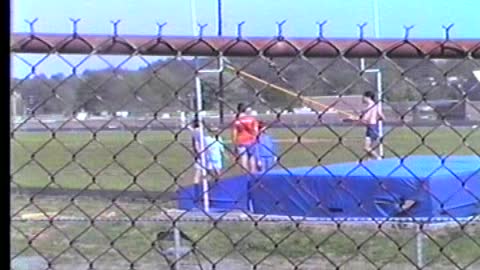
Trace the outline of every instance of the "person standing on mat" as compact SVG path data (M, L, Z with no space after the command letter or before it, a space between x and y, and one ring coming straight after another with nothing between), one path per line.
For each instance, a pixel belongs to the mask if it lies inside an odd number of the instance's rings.
M364 149L367 153L368 157L378 159L376 160L380 160L383 158L373 149L375 144L377 144L379 139L379 122L385 119L381 108L375 100L375 94L371 91L367 91L363 93L362 101L364 105L365 103L365 108L361 114L359 119L362 124L366 126L365 142Z
M267 132L267 127L264 122L260 121L259 124L260 133L256 147L257 160L258 170L260 172L266 172L274 168L277 161L277 148L271 136Z
M255 155L255 148L257 141L257 137L259 133L258 121L252 116L247 114L248 107L244 103L239 103L237 107L237 116L233 124L232 131L232 141L235 147L235 150L238 158L240 158L240 164L242 168L247 170L252 173L257 173L257 163Z

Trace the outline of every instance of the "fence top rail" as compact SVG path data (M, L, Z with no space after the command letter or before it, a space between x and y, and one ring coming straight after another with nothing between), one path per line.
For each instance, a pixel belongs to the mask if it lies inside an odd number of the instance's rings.
M268 57L297 57L301 55L308 57L337 57L341 56L352 58L371 57L376 58L384 56L392 58L464 58L468 57L480 59L480 39L384 39L367 39L359 38L355 39L299 38L269 37L214 37L174 36L104 35L80 34L22 33L13 33L11 37L11 53L30 53L47 54L51 53L70 54L86 54L127 55L135 54L165 56L210 56L253 57L261 54Z

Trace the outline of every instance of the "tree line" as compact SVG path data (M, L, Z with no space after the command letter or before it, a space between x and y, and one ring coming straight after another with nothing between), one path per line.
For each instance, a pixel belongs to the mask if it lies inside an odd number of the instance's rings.
M12 79L12 87L19 94L24 111L34 111L38 114L69 114L81 111L97 114L104 112L112 113L120 111L143 114L158 112L191 111L195 110L195 63L191 60L159 60L150 66L132 70L115 69L85 70L81 75L75 75L59 73L51 76L39 75ZM365 90L376 91L377 83L375 73L360 74L359 59L325 59L281 58L269 59L268 58L229 58L230 63L238 70L243 70L269 82L290 89L295 93L307 96L343 95L361 94ZM397 102L423 100L460 99L467 97L473 100L480 100L480 90L472 72L476 68L473 64L456 60L440 60L436 61L409 59L392 60L388 59L366 59L367 68L379 68L382 72L382 87L386 102ZM226 69L223 73L224 87L220 88L218 73L200 74L203 93L203 105L206 110L217 110L220 102L225 104L227 110L233 109L238 102L248 102L261 111L276 108L289 108L301 105L298 98L281 93L269 86L240 76L234 71ZM200 59L198 65L202 68L215 68L217 63L216 59ZM223 89L223 98L219 95Z

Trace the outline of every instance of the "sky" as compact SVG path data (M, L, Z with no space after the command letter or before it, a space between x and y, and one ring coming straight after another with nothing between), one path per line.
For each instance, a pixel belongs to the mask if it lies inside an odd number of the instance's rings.
M73 28L69 18L80 18L78 29L80 33L99 34L111 34L113 28L110 21L121 20L118 30L119 34L157 35L157 23L168 22L163 31L163 35L190 36L194 34L192 14L192 0L84 0L76 1L54 0L13 0L13 32L29 32L29 25L24 21L38 18L35 28L35 32L61 33L70 34ZM374 0L223 0L223 36L235 36L238 22L245 21L243 36L261 36L272 37L277 35L276 22L287 20L282 30L285 37L316 37L318 32L317 22L327 20L324 33L325 37L338 38L358 37L358 24L368 22L365 32L365 37L374 37ZM443 38L445 33L441 25L455 24L450 33L450 38L480 38L480 0L377 0L378 6L379 38L403 38L404 34L403 26L415 25L410 34L411 38ZM198 23L208 24L203 35L217 35L217 0L195 0L193 5ZM59 73L70 73L71 67L57 56L50 56L35 67L35 75L44 74L48 76ZM18 78L28 76L32 71L31 65L41 60L44 56L20 54L14 57L13 75ZM79 71L107 68L109 65L99 57L93 56L83 63ZM146 65L144 61L138 58L130 59L123 67L133 69ZM125 60L126 56L103 57L114 66ZM85 57L79 56L63 56L74 65ZM150 57L148 61L159 59Z

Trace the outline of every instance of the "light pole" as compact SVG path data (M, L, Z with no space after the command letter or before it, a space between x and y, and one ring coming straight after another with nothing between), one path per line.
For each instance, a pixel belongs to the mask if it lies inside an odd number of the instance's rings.
M380 34L380 28L379 17L379 13L378 0L373 0L374 8L374 34L376 38L379 38Z

